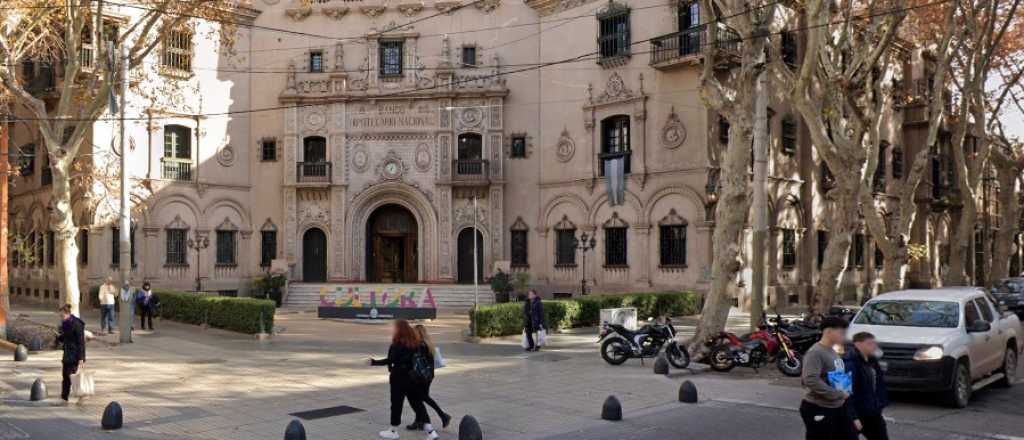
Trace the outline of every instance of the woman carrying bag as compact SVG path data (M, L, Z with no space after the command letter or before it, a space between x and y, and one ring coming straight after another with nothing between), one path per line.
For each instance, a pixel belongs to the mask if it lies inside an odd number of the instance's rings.
M527 299L524 303L524 337L525 335L524 348L528 351L539 351L540 347L546 343L546 332L544 324L544 317L543 304L536 291L531 289L528 293ZM539 336L539 340L535 342L534 335L535 331Z

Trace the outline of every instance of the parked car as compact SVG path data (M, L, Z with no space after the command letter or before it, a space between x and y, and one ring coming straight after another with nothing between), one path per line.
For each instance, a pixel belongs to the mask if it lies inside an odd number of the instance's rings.
M1009 310L1017 314L1019 318L1024 318L1024 277L1014 277L1000 280L994 284L991 290L992 295L1004 306Z
M865 331L874 334L883 351L882 364L886 371L886 382L891 390L942 392L951 406L961 408L967 406L972 392L993 383L1006 387L1012 386L1015 377L1022 338L1020 320L1014 313L1003 313L984 289L973 287L953 287L927 290L904 290L881 295L867 302L852 320L850 334Z

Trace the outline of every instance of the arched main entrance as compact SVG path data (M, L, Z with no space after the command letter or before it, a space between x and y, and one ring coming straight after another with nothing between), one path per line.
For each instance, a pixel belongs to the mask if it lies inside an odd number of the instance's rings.
M457 239L458 249L457 257L458 261L457 267L458 271L458 282L464 284L469 284L473 283L474 271L473 265L474 261L474 255L473 251L474 243L474 231L476 236L476 254L477 278L482 281L484 275L483 270L483 237L481 233L473 228L465 228L459 234Z
M399 205L389 204L380 207L371 215L367 223L366 244L367 280L371 282L394 283L409 283L418 281L418 247L417 234L418 226L415 217L405 208Z
M324 282L327 278L327 241L325 232L318 228L311 228L303 234L302 245L302 252L303 258L302 262L303 276L303 281L308 282Z

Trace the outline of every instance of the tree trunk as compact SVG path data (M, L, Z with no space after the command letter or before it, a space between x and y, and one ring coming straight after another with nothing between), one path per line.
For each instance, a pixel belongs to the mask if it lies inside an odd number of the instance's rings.
M996 170L1000 190L998 198L998 204L1000 211L999 227L995 236L990 279L993 282L1007 277L1013 248L1016 244L1014 239L1020 230L1020 205L1017 196L1017 179L1021 172L1020 168L997 166Z
M908 270L908 260L905 255L899 255L895 256L883 256L884 266L882 273L882 284L880 293L890 292L903 289L904 287Z
M72 314L80 317L80 293L78 275L78 249L76 241L77 229L74 222L71 200L71 182L69 176L70 162L65 158L50 161L53 175L52 192L52 203L53 209L51 222L57 241L55 248L58 258L58 266L60 273L60 289L63 303L71 306Z
M948 269L944 281L945 286L964 286L969 284L966 270L971 247L970 246L974 239L974 228L977 215L977 209L972 191L971 197L961 197L963 204L955 226L953 236L949 237L950 254Z
M829 196L833 201L833 211L831 217L831 226L829 240L824 259L815 288L814 299L809 304L809 312L814 313L825 313L831 305L835 303L843 275L847 267L847 261L852 242L852 236L859 226L858 207L858 195L860 184L858 176L846 176L836 175L836 186L830 191Z

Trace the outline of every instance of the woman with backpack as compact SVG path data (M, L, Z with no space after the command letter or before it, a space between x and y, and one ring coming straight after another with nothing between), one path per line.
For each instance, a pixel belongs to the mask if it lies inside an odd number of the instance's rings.
M399 319L394 322L392 340L387 357L383 359L369 359L370 366L388 366L389 375L391 407L390 414L390 428L379 433L382 439L399 439L397 428L401 425L404 402L407 398L416 415L416 422L423 422L423 428L427 433L426 440L434 440L439 437L430 422L423 400L423 384L433 377L433 358L424 345L416 332L407 321ZM426 361L429 361L429 372L425 370Z
M440 350L433 342L425 326L421 324L415 325L415 330L429 353L433 355L434 369L442 368L446 365ZM445 413L437 403L430 395L432 380L426 383L422 391L422 395L424 403L435 410L442 421L442 427L447 428L450 423L452 418L449 414ZM406 427L410 430L419 430L423 428L423 423L416 422Z

